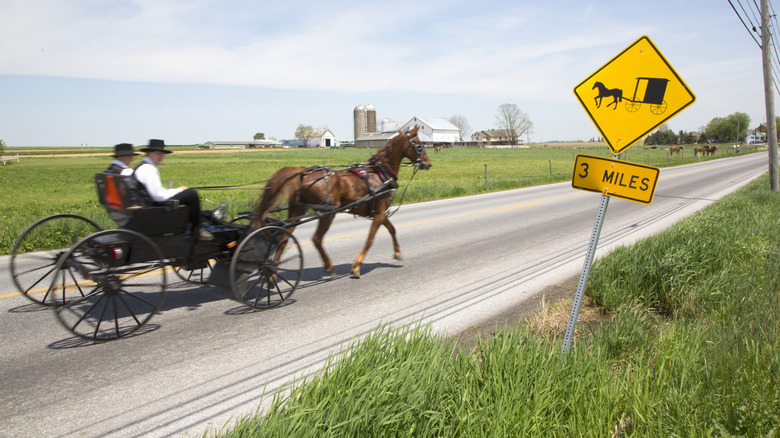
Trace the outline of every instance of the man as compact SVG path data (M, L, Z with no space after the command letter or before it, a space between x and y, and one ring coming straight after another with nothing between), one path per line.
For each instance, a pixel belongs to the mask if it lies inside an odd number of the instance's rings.
M136 156L140 154L134 152L132 144L126 143L122 143L115 145L114 154L114 159L106 172L115 174L126 175L130 175L133 173L133 169L129 166L133 160L133 156Z
M174 152L165 148L164 140L152 139L145 148L139 150L147 155L136 168L133 174L135 178L145 189L152 202L164 202L170 200L179 200L180 204L189 205L189 220L193 234L198 229L201 240L209 240L214 237L206 230L200 227L200 215L201 211L199 198L197 190L183 186L173 189L167 189L163 188L157 166L162 162L165 155Z

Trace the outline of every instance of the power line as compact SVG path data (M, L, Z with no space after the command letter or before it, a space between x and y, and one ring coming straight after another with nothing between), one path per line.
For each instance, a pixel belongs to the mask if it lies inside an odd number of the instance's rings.
M727 0L741 22L759 48L763 47L754 34L758 33L758 29L761 29L761 33L765 31L769 33L769 43L773 50L774 54L770 50L770 67L773 73L772 78L776 90L780 92L776 78L780 75L780 55L777 51L777 42L774 33L769 29L762 29L760 24L754 24L750 17L751 13L758 23L760 23L755 11L751 8L750 2L746 0L750 15L740 0L736 0L745 17L744 19L731 0ZM775 29L778 29L776 15L773 10L771 16L775 22ZM756 2L756 0L752 0L753 4L760 14L760 8ZM750 26L745 21L746 19Z

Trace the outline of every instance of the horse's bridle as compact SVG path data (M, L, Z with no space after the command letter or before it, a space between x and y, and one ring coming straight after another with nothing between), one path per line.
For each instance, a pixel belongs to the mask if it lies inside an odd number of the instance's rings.
M412 164L419 165L422 161L422 157L425 152L425 148L423 144L419 142L419 138L417 145L412 142L412 138L416 138L416 136L413 137L410 132L406 131L406 135L410 146L413 147L416 155L416 161Z

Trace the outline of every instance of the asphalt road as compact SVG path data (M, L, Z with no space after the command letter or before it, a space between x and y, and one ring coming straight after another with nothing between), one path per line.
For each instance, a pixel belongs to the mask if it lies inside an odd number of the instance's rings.
M309 240L313 226L300 227L295 233L303 245L305 262L304 281L287 306L263 312L248 312L219 289L172 282L162 310L138 334L100 345L81 341L62 328L51 313L19 296L8 278L8 257L0 257L0 437L65 436L93 437L198 436L209 428L219 428L239 416L255 411L272 390L319 369L329 354L337 354L346 344L384 324L396 326L419 322L432 323L436 332L453 335L535 295L544 288L580 273L601 195L572 189L570 182L519 190L403 206L391 219L397 228L404 261L394 261L389 236L382 229L366 259L360 280L349 277L350 263L364 243L368 221L340 214L327 236L326 247L336 265L336 275L327 278ZM601 235L598 254L664 230L683 218L707 206L766 171L767 153L761 153L662 170L652 206L611 199Z

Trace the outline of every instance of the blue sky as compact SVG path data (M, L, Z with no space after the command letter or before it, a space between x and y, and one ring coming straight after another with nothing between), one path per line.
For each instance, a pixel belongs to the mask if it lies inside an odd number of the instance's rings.
M571 90L643 34L649 36L698 98L695 103L667 123L672 130L696 131L712 119L739 111L749 114L753 127L765 121L761 51L726 0L644 1L473 1L469 0L399 1L103 0L0 0L0 137L10 146L145 144L149 138L164 138L168 144L191 144L214 140L250 140L257 131L278 139L293 138L298 123L331 129L339 141L352 141L352 109L359 104L374 104L378 118L404 122L415 116L447 118L456 114L466 117L473 131L494 128L498 105L515 103L535 124L529 141L587 140L599 134Z

